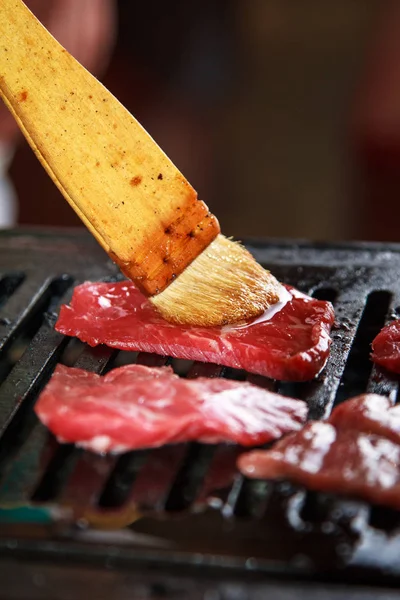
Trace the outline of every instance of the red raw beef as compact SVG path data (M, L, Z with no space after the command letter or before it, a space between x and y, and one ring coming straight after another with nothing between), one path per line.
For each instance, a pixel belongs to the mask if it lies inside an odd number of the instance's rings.
M262 444L279 437L286 432L299 429L307 417L307 405L302 401L286 398L259 388L247 382L208 378L182 379L175 375L170 367L147 367L140 365L129 365L115 369L103 377L87 371L58 365L50 381L42 393L35 407L35 411L39 418L61 441L72 442L96 452L117 452L194 440L206 443L230 441L246 446Z
M350 430L336 430L331 424L322 422L309 422L302 430L289 435L279 442L270 450L255 450L241 455L238 460L238 466L242 473L250 477L272 479L285 478L314 490L331 492L359 497L372 502L400 509L400 446L380 436L365 434Z
M379 365L387 369L396 373L400 373L400 319L398 319L385 326L375 338L372 344L373 352L371 356L372 360Z
M64 334L77 337L93 346L103 344L123 350L148 352L180 358L220 364L277 379L297 381L310 380L319 373L326 363L331 342L329 332L334 319L333 307L329 302L313 299L289 287L290 299L283 308L269 319L244 326L208 327L188 327L170 324L158 314L147 299L129 282L115 283L85 283L75 288L70 306L63 305L55 329Z
M334 409L328 421L339 429L349 429L366 433L372 433L389 439L395 443L400 444L400 405L392 406L391 401L387 397L374 394L364 394L351 399L341 404Z

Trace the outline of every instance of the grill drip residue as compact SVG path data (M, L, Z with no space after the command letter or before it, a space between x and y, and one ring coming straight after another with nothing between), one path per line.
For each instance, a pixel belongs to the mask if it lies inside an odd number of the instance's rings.
M60 304L69 300L74 285L81 281L119 278L118 273L88 235L75 233L56 236L41 232L34 234L0 234L0 552L3 556L64 557L117 564L152 564L214 569L235 568L237 572L246 571L334 579L339 572L342 580L392 582L400 576L400 517L396 512L334 495L312 493L284 482L248 481L238 474L234 465L241 448L227 445L209 446L194 443L128 453L120 457L99 456L57 443L36 418L31 408L58 362L102 373L116 366L133 362L152 366L170 364L181 377L207 376L246 379L272 390L307 400L313 420L326 417L334 405L366 390L398 398L399 378L377 369L369 360L370 342L386 322L400 314L400 246L385 247L360 245L315 246L280 242L249 245L257 260L270 269L279 279L315 297L332 301L336 314L331 355L323 373L313 382L297 383L278 382L215 365L197 363L144 354L120 352L103 347L92 348L58 334L53 328Z

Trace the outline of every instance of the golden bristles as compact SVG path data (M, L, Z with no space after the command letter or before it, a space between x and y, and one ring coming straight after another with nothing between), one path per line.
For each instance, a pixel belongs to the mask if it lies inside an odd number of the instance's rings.
M179 324L205 326L216 326L237 323L257 317L272 305L279 301L279 296L282 286L272 275L258 264L253 257L240 243L230 240L219 234L216 239L189 265L182 274L160 294L151 298L151 302L167 321Z

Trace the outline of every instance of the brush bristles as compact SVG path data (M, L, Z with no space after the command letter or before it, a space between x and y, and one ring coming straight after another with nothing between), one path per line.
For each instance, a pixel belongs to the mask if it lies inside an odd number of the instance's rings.
M259 316L272 305L279 301L279 296L282 286L271 274L260 266L243 246L218 234L216 239L187 267L183 273L160 294L151 298L153 304L166 320L179 324L205 326L225 325L245 321Z

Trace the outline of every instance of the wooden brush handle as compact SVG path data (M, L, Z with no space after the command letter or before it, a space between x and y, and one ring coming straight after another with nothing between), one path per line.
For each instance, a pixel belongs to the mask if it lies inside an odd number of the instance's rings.
M51 178L91 232L124 273L129 277L148 295L158 294L195 259L220 231L217 221L184 177L130 113L54 39L20 0L0 0L0 94L11 111L32 148Z

